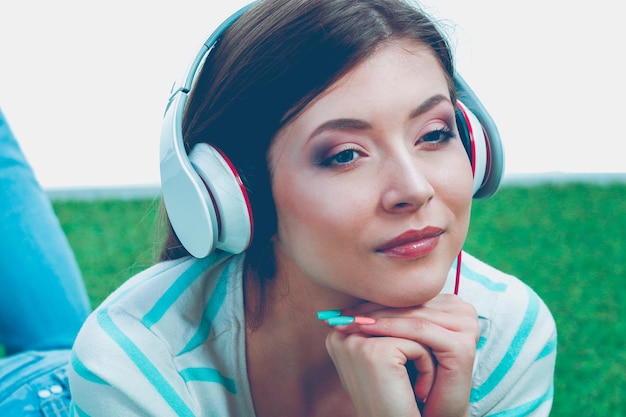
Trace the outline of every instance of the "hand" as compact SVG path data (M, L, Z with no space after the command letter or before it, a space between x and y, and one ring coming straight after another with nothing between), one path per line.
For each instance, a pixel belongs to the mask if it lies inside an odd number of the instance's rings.
M333 328L326 340L326 346L344 385L353 402L359 416L421 416L416 400L425 400L423 416L463 416L468 414L469 398L473 364L479 332L477 314L474 307L453 295L440 295L420 306L399 309L389 308L369 303L349 311L343 311L344 315L364 316L376 319L373 324L353 324ZM417 371L417 380L412 388L405 365L413 362Z

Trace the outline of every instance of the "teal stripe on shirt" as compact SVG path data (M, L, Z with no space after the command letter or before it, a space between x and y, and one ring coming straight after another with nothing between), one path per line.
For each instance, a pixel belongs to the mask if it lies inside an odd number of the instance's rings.
M496 368L483 384L479 387L472 389L470 400L472 402L478 402L490 393L502 380L507 374L513 366L523 347L537 319L539 311L540 305L538 297L529 290L529 303L524 317L505 355Z
M492 414L488 417L520 417L527 416L538 408L547 401L552 400L554 393L553 386L550 386L549 390L545 394L538 398L521 405L512 409L499 412L495 414Z
M71 402L70 409L70 416L86 417L90 417L88 414L81 409L73 402Z
M478 341L476 349L478 350L482 349L485 344L487 340L485 337L481 336L480 336Z
M227 377L220 373L217 369L209 368L188 368L180 371L181 376L185 382L190 382L194 381L218 383L224 386L230 393L235 394L237 393L236 384L235 380Z
M204 310L200 323L196 332L183 349L177 355L181 355L194 349L204 343L208 337L212 328L212 324L222 305L226 297L229 279L231 274L232 262L222 272L213 290L210 298Z
M182 273L157 301L150 311L143 316L142 323L149 329L160 320L178 299L188 288L195 280L199 278L204 270L210 265L219 261L219 259L224 257L224 252L213 252L210 256L193 262L191 266Z
M152 385L161 396L179 416L186 416L193 417L194 413L192 411L150 360L128 336L122 332L120 328L114 323L108 313L108 309L104 308L98 312L97 316L98 322L103 330L117 343Z
M81 377L86 380L96 383L100 384L109 385L106 381L96 375L87 368L77 356L73 350L71 353L71 364L75 372Z
M474 271L470 268L464 263L462 263L461 268L461 273L463 277L471 280L476 282L480 284L490 291L500 292L504 292L507 288L507 284L495 282L491 280L486 276L478 273Z
M554 338L548 342L544 348L540 353L537 358L537 360L539 360L549 355L556 350L557 344L557 340L558 339Z
M103 307L107 307L117 302L124 297L129 293L133 291L138 287L144 284L146 281L142 280L138 280L132 285L125 284L126 288L122 291L118 289L119 293L118 292L115 296L111 296L109 300L108 298L105 303L102 304ZM171 261L169 266L160 270L150 277L150 281L151 280L155 279L161 275L168 273L168 271L174 268L180 264L180 262ZM146 273L151 270L144 270L143 273Z

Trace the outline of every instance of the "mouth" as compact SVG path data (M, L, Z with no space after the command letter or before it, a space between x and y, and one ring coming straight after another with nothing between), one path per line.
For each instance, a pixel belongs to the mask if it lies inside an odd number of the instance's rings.
M422 229L407 231L387 242L376 250L376 252L393 258L410 259L418 259L426 256L432 252L437 246L441 236L445 232L441 228L429 226Z

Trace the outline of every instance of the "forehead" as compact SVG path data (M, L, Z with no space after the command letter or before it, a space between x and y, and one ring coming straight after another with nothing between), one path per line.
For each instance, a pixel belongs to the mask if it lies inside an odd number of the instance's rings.
M376 105L377 97L388 96L391 88L393 101L408 100L407 106L416 106L422 98L437 95L449 95L448 79L440 63L431 48L418 42L405 40L396 40L383 44L366 58L357 64L330 86L308 103L298 115L277 132L270 148L270 158L276 151L282 138L286 136L296 127L300 130L312 129L318 123L335 118L357 118L367 111L373 112L377 109Z
M413 81L419 80L423 84L422 88L428 84L438 84L447 88L447 81L443 70L432 49L422 44L412 41L394 41L380 45L377 50L358 63L334 83L316 97L304 108L304 112L330 96L334 100L350 100L362 94L364 95L369 93L378 86L385 88L397 78L405 77L404 82L410 78Z

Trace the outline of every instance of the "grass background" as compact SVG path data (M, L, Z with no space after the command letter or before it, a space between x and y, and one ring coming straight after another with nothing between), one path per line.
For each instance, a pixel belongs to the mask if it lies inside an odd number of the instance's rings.
M504 188L491 200L475 202L473 209L472 223L466 249L497 267L516 275L533 287L549 306L557 322L558 348L553 416L626 416L626 323L623 319L626 312L625 266L626 252L626 184L602 186L571 184L570 185L523 188Z
M626 314L626 291L624 287L626 251L626 184L592 185L575 183L563 185L544 185L528 187L504 186L493 199L474 202L471 227L465 249L491 264L524 280L543 298L555 316L559 337L553 416L626 416L626 322L622 319ZM127 278L152 263L161 242L158 200L55 201L54 206L83 272L91 301L94 307Z

